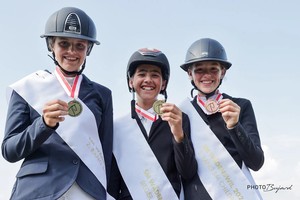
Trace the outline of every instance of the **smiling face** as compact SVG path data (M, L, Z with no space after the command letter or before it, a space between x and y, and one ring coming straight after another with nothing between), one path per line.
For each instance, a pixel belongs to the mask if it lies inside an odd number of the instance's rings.
M51 46L52 46L52 51L54 52L55 56L56 59L62 68L68 71L79 71L82 64L83 64L87 54L88 46L88 41L79 39L62 37L55 37L53 42Z
M205 93L210 93L214 91L219 85L222 78L223 80L224 74L225 76L226 71L224 67L222 67L220 63L216 61L203 61L193 64L188 70L188 74L191 80L193 80L195 84L199 90ZM199 93L201 94L199 95L205 95L203 94Z
M137 104L144 109L148 109L152 107L153 104L161 90L165 89L166 82L164 79L163 81L161 69L157 66L149 64L141 64L136 68L135 72L131 78L130 77L129 84L131 88L133 88L137 95Z

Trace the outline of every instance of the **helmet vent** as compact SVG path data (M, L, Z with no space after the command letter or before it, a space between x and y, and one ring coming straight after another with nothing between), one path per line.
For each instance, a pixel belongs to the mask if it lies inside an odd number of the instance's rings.
M67 16L64 27L64 32L69 32L79 34L81 34L81 25L80 20L77 14L73 13L71 13Z
M154 48L141 48L143 49L139 49L138 51L141 55L146 56L151 56L155 57L163 53L159 50Z

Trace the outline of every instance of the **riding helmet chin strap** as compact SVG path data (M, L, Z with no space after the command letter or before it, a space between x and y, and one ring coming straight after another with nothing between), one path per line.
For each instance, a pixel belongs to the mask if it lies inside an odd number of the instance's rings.
M84 61L84 62L81 67L80 71L71 71L71 72L66 70L62 68L56 59L55 56L54 52L52 52L53 57L49 55L48 55L54 62L54 64L58 66L61 70L62 71L67 75L80 75L83 71L85 67L86 62L86 58Z
M206 93L200 90L195 84L193 80L191 80L191 84L195 87L194 88L193 87L191 91L191 95L192 99L194 97L193 95L193 91L196 90L205 95L207 100L208 98L209 100L209 97L213 96L219 87L222 83L222 80L224 79L220 79L220 83L219 84L216 88L216 89L209 93Z

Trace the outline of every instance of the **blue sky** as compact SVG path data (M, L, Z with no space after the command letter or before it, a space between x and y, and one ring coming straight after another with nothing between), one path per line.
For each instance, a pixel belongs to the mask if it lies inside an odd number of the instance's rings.
M180 103L190 92L191 87L186 73L178 67L184 62L186 50L194 41L204 37L209 37L217 40L222 43L226 50L229 61L233 64L227 73L220 90L233 96L246 98L250 99L254 107L261 139L265 152L266 160L262 169L258 172L253 173L258 185L272 184L285 187L293 185L291 191L268 192L260 191L265 199L299 199L300 179L300 161L295 152L299 150L300 140L298 128L300 110L296 102L300 97L296 81L300 74L298 58L300 50L299 2L295 0L285 1L273 1L269 0L261 1L214 0L208 1L198 0L181 1L177 0L153 1L132 0L116 1L92 0L78 1L74 0L70 1L47 0L41 1L28 0L24 1L11 0L6 2L0 9L1 24L1 46L0 50L2 77L0 81L0 130L3 138L7 106L5 94L6 87L26 75L40 69L54 70L54 66L49 57L44 39L39 38L43 32L46 21L51 14L62 7L73 6L83 9L94 21L98 31L98 39L102 44L94 47L92 53L87 59L87 64L84 73L91 79L108 87L113 91L114 105L114 115L119 116L129 111L131 96L127 89L125 72L128 60L132 53L136 50L143 47L152 47L162 50L167 56L171 65L171 78L168 86L169 102ZM8 199L17 172L21 162L11 164L0 157L0 199Z

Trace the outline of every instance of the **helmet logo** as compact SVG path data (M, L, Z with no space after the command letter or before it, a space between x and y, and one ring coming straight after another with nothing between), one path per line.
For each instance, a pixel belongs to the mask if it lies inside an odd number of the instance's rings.
M159 50L154 48L141 48L143 49L139 49L138 52L142 55L147 56L151 56L155 57L163 53Z
M205 51L201 53L202 58L203 57L207 57L208 56L208 52L205 52Z
M64 28L64 32L69 32L79 34L81 34L81 25L80 20L77 14L74 13L70 13L67 17L65 21Z

